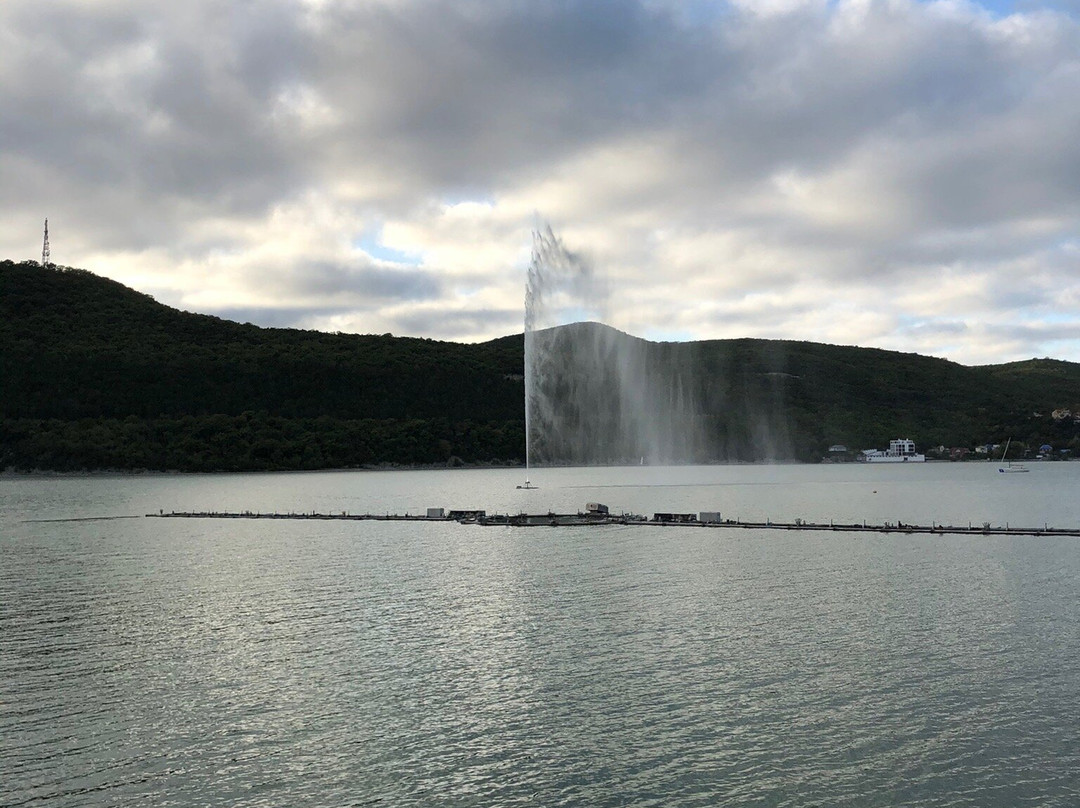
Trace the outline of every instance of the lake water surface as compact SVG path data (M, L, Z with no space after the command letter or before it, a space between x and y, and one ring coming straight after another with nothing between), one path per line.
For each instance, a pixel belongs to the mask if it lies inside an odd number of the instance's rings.
M518 491L521 470L1 478L0 483L0 805L549 806L1077 806L1080 797L1080 539L766 532L644 527L514 529L426 523L145 519L158 510L420 512L430 506L509 512L576 511L592 500L629 512L716 510L737 519L1080 526L1080 463L1033 464L1030 474L1000 475L992 463L885 466L750 466L533 470L536 491Z

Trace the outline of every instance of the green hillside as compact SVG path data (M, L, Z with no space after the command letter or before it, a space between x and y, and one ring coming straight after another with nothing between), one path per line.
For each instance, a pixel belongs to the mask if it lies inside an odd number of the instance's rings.
M524 459L523 340L520 334L476 345L407 338L262 328L170 309L145 295L85 271L0 261L0 468L69 470L108 468L202 470L306 469L373 465L520 462ZM596 324L579 324L552 332L552 356L590 407L579 407L562 448L552 445L551 462L633 459L643 447L616 433L629 417L629 405L616 396L613 357L633 356L643 397L660 399L676 388L685 413L671 434L687 425L685 460L819 459L834 442L858 448L885 445L891 437L910 436L921 446L966 446L1013 437L1014 443L1076 448L1077 434L1072 419L1052 420L1051 410L1080 407L1080 365L1048 359L986 367L968 367L919 355L800 342L731 340L684 343L649 343ZM574 456L585 444L604 448L601 454Z
M887 446L890 438L911 437L923 451L939 446L971 448L1011 437L1018 452L1047 443L1059 448L1080 448L1073 419L1053 420L1051 413L1062 408L1080 412L1080 365L1052 360L1034 360L997 366L967 367L946 360L899 352L791 341L742 339L675 343L648 343L596 324L579 324L562 329L549 346L564 367L577 367L579 400L612 402L614 385L606 375L604 358L615 354L609 343L618 342L625 367L628 343L639 345L634 374L652 401L676 391L680 400L693 404L671 420L692 434L686 456L696 461L780 459L820 460L831 444L842 444L853 449ZM617 401L579 431L611 438L608 423L624 424ZM634 460L645 448L629 446L607 453L611 459ZM674 444L681 439L675 428L664 437ZM559 446L558 455L572 451L572 447Z
M2 261L0 279L0 466L27 468L144 468L184 470L318 468L391 463L515 462L524 454L522 336L473 345L384 336L329 334L291 329L266 329L173 310L140 293L85 271Z

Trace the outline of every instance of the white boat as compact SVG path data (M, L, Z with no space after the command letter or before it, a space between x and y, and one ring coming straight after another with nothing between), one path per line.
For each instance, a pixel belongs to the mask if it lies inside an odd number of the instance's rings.
M861 457L865 462L876 463L924 462L926 458L924 454L915 453L915 443L909 439L896 439L890 441L890 446L887 451L873 450L864 450Z
M1005 459L1011 442L1011 438L1007 440L1001 461L1004 465L999 466L998 472L1003 473L1026 473L1030 470L1025 466L1021 464L1013 464Z

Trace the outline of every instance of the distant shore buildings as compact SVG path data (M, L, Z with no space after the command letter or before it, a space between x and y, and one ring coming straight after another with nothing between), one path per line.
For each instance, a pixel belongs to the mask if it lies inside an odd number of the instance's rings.
M852 450L846 445L837 443L829 446L821 461L825 463L845 463L856 462L881 463L926 462L930 460L964 461L969 460L985 461L1001 457L1005 444L993 443L979 444L972 448L941 445L929 447L925 453L916 451L915 443L910 438L891 440L888 450L875 449ZM1030 460L1069 460L1076 454L1075 447L1056 448L1049 444L1043 444L1029 448L1013 442L1015 449L1014 456Z
M861 453L860 460L864 462L875 463L925 462L926 458L924 454L916 453L914 441L907 438L890 440L889 450L867 449Z

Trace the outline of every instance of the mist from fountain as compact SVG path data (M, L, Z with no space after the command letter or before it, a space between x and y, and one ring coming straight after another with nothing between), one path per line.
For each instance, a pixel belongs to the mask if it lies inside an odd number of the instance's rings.
M525 309L525 396L527 476L533 465L566 464L688 463L708 460L704 453L702 395L707 380L696 375L693 346L670 343L650 343L603 325L610 303L609 287L586 260L569 250L549 227L534 232L532 257L527 274Z
M591 310L594 315L601 312L606 295L603 287L597 283L590 265L580 257L568 251L548 225L533 232L533 246L526 282L524 333L526 452L526 485L530 485L529 476L536 453L534 449L539 431L549 431L555 428L555 388L558 383L557 369L552 350L556 333L552 329L572 321L573 316L591 311L582 307L584 300L600 307ZM553 458L544 455L543 461L552 462Z

